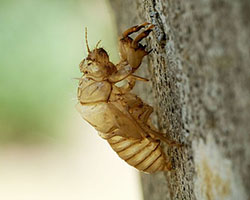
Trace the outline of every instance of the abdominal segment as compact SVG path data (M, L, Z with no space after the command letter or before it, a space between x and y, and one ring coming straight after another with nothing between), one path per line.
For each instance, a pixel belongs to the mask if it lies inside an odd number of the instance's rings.
M166 160L166 156L160 146L160 141L152 141L147 138L141 139L132 139L134 138L129 139L121 136L114 136L106 140L110 145L115 152L119 155L119 157L126 161L128 164L140 170L148 173L152 173L158 171L164 171L171 170L171 162Z

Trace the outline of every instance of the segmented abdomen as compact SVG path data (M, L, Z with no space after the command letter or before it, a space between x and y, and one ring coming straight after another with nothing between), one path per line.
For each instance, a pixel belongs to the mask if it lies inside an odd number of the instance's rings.
M149 173L152 173L158 171L166 171L171 169L171 162L167 161L164 153L160 146L160 142L158 141L152 141L146 138L142 139L128 139L124 137L120 136L113 136L107 140L113 149L119 156L121 158L126 161L126 162L139 170Z

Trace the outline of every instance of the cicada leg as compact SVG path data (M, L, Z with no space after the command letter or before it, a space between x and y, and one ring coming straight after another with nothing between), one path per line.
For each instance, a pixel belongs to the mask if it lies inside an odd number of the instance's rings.
M154 25L152 25L150 26L136 37L133 41L132 44L133 47L136 48L139 46L139 42L143 39L148 36L154 27Z
M152 136L160 139L165 142L170 146L182 147L184 145L182 144L181 144L178 142L172 140L169 136L165 135L162 134L164 133L158 132L153 130L150 126L146 125L146 126L141 127Z
M142 28L143 28L151 23L146 22L140 25L137 25L130 28L123 32L122 37L124 38L131 34L135 32L137 32Z
M165 142L170 146L174 146L179 147L183 146L183 145L177 142L172 140L172 139L160 132L156 131L152 124L150 123L149 118L153 111L153 109L152 107L148 105L143 103L142 107L141 105L140 107L139 101L137 105L134 103L135 106L133 107L131 103L130 106L130 111L131 115L134 119L134 120L138 121L139 125L141 126L143 130L153 138L157 138L160 139ZM138 101L140 100L139 98Z
M123 33L119 40L119 50L122 62L123 61L127 61L129 65L133 68L133 72L137 70L137 69L140 65L144 56L148 55L150 51L146 51L146 46L144 46L139 43L143 38L147 37L152 30L154 26L154 25L149 26L146 30L141 33L133 40L129 35L140 30L142 28L143 28L151 23L144 23L144 24L130 28Z

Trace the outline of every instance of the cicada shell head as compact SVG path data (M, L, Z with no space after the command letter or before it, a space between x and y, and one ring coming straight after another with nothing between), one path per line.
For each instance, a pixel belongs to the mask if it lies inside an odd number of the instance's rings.
M109 63L109 57L107 52L102 48L97 48L101 41L98 41L95 48L91 51L88 44L87 35L87 28L85 28L85 40L88 53L88 55L86 59L90 61L95 61L101 64Z
M116 70L116 68L113 63L110 62L108 53L102 48L97 48L100 41L97 43L96 47L92 50L90 50L87 39L87 30L85 33L86 38L86 43L88 54L88 56L84 59L82 61L79 66L81 72L84 73L85 77L91 78L94 80L99 81L104 80L111 74Z
M90 61L94 61L99 63L103 65L110 63L109 62L109 56L107 52L102 48L96 48L91 51L89 53L86 59Z

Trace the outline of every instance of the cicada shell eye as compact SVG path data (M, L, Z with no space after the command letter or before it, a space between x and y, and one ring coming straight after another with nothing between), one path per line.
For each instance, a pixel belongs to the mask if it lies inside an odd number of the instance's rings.
M101 80L105 79L108 73L106 68L102 66L98 63L87 59L85 59L80 63L79 68L80 66L80 70L84 75L85 77L90 78L94 80L100 81Z
M93 62L89 60L85 59L83 59L83 60L79 65L80 71L85 74L87 74L92 73L93 69L92 68Z

